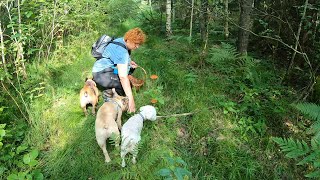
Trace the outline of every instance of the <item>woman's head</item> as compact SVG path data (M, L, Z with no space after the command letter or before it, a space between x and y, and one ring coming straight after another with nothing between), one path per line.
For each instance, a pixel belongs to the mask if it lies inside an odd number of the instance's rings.
M132 50L137 49L140 45L144 43L146 39L146 36L143 31L139 28L135 28L126 32L124 36L124 39L128 48L128 49Z

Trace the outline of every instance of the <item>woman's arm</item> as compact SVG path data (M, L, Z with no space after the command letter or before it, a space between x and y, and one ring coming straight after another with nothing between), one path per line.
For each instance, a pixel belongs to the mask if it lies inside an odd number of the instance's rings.
M135 104L131 88L129 78L128 80L128 75L127 73L128 69L128 65L126 64L117 64L119 79L120 77L120 81L125 93L129 100L128 108L128 112L135 112Z

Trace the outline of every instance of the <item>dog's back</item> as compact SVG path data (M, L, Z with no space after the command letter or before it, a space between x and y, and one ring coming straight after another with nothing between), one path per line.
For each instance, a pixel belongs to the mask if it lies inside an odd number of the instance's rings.
M89 103L90 104L93 106L92 113L95 114L95 109L98 102L99 96L99 92L96 86L96 84L93 80L89 79L85 81L85 83L83 88L80 91L80 105L83 110L86 116L87 114L86 107Z
M119 147L120 139L120 134L119 130L121 126L121 119L122 111L128 110L127 109L128 105L128 101L126 97L123 97L116 94L115 90L112 91L117 95L113 95L112 99L109 102L105 102L99 109L97 113L97 115L95 123L95 129L96 139L98 144L102 150L104 154L105 158L105 162L110 162L110 158L106 149L106 141L108 138L112 138L113 133L115 135L115 145Z

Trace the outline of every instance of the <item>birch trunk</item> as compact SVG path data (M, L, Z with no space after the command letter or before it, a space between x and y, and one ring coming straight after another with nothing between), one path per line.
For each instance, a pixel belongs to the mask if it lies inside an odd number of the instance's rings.
M193 20L194 6L194 0L192 0L191 14L190 19L190 30L189 39L191 43L192 35L193 24Z
M171 4L171 0L167 0L166 7L166 36L169 37L172 35L171 22L171 9L172 11Z
M224 0L225 10L224 12L225 16L224 32L225 38L228 39L229 35L229 27L228 20L229 16L227 15L229 15L228 6L229 1L228 0Z

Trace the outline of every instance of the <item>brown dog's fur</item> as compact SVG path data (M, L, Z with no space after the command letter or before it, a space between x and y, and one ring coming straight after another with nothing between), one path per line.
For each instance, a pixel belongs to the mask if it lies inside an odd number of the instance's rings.
M110 162L111 160L106 149L106 140L112 136L113 134L115 137L115 142L116 147L119 146L120 140L120 134L119 129L121 129L121 120L122 112L128 109L128 98L126 97L120 96L116 93L115 89L112 89L113 94L111 99L110 97L110 101L104 103L99 109L97 113L97 115L95 123L95 127L96 139L98 144L102 150L105 157L105 162Z
M98 103L99 96L99 92L96 86L96 83L91 79L86 79L84 87L81 89L80 94L80 104L86 117L88 115L86 107L89 104L93 105L92 106L92 114L95 115L96 107L96 106Z

